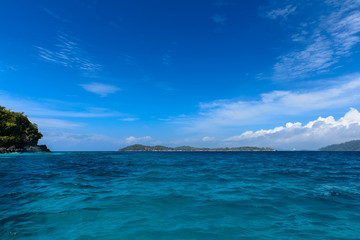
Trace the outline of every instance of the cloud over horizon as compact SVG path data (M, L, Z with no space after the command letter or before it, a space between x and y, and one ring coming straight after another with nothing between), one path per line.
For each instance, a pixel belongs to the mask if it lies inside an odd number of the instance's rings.
M294 149L299 150L315 150L326 145L335 144L357 139L360 139L360 114L358 110L352 107L344 116L337 120L332 116L324 117L326 118L321 117L304 125L299 122L292 123L290 122L283 126L276 127L272 129L253 131L247 131L242 133L242 134L224 139L224 141L233 144L239 144L274 147L281 150L290 150Z
M185 118L180 118L174 121L187 127L184 128L190 132L201 132L209 135L209 130L214 131L230 127L238 127L247 126L255 124L263 124L277 117L300 116L305 113L315 113L316 111L351 107L356 102L360 102L360 76L353 75L334 82L330 86L328 82L323 88L308 89L304 90L275 91L261 94L260 100L245 101L228 99L215 101L207 103L201 103L198 114L194 116Z

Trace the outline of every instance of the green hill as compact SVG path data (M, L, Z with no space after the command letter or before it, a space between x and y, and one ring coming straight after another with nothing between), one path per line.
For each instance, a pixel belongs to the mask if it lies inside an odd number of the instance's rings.
M156 146L147 146L139 144L135 144L130 146L128 146L124 148L118 150L121 151L166 151L172 149L167 147L158 145Z
M41 132L38 131L38 127L35 123L31 123L27 117L22 113L15 112L8 110L4 107L0 106L0 153L17 152L36 152L49 151L45 145L38 146L38 140L43 136Z
M271 148L267 148L251 147L246 147L226 148L199 148L187 146L183 146L172 148L158 145L156 146L148 146L139 144L135 144L135 145L128 146L124 148L119 149L118 151L275 151Z
M343 143L330 145L319 149L319 151L360 151L360 140L355 140L351 141Z

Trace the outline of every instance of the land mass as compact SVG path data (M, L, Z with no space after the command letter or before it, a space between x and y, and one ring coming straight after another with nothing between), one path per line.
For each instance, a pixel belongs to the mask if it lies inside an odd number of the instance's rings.
M5 108L5 107L0 106L0 153L30 152L50 152L46 145L38 145L38 141L42 138L42 134L35 123L31 123L27 117L22 113L14 112Z
M266 147L266 148L260 147L262 148L256 147L244 147L224 148L198 148L189 146L185 146L175 147L175 148L158 145L154 146L149 146L138 144L134 144L118 150L119 151L149 152L156 151L200 151L251 151L275 151L274 149Z
M329 145L325 147L319 149L319 151L360 151L360 140L354 140L352 141L346 142L344 143Z

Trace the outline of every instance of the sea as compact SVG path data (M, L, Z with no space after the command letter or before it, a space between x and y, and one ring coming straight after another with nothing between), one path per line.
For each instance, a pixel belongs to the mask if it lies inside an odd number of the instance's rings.
M0 239L37 239L41 240L66 239L82 240L91 239L147 240L248 239L360 239L360 152L282 152L65 152L22 154L0 154Z

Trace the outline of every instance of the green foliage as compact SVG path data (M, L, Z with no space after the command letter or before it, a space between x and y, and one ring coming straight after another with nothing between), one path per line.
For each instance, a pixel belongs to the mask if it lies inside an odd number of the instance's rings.
M121 150L125 151L145 151L147 150L147 146L145 146L140 144L137 144L133 145L126 147Z
M360 140L354 140L352 141L351 141L339 144L335 144L324 147L319 149L319 151L360 151Z
M188 151L194 150L196 148L189 146L178 146L180 147L175 147L175 150L179 150Z
M158 145L156 146L150 147L152 146L147 146L139 144L135 144L121 149L121 151L163 151L170 150L170 148Z
M164 146L156 145L158 146L147 146L139 144L135 144L118 150L121 151L275 151L271 148L267 148L251 147L246 147L226 148L197 148L189 146L183 146L172 148Z
M151 147L154 151L165 151L172 150L172 148L167 147L159 145L155 145L157 146Z
M30 122L27 117L22 113L15 112L8 110L4 107L0 106L0 147L4 147L6 148L11 146L20 147L29 146L33 146L37 145L39 139L43 136L41 132L39 132L36 124Z

